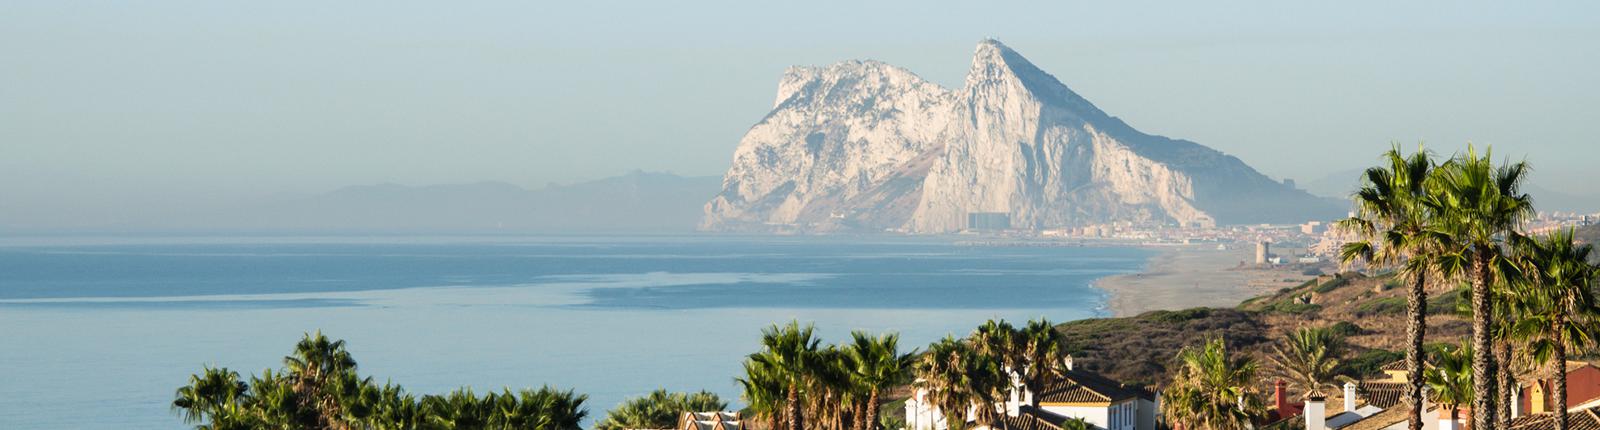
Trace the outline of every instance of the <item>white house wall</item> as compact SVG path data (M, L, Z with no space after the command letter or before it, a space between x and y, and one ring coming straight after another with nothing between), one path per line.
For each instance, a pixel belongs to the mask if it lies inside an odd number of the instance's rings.
M1109 408L1102 406L1067 406L1041 405L1040 409L1059 416L1068 417L1072 417L1082 419L1096 429L1106 430L1109 420Z

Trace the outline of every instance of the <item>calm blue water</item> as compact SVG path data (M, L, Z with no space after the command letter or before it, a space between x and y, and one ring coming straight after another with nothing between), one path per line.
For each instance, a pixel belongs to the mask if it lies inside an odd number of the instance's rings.
M416 392L441 392L465 385L481 390L554 384L589 394L593 418L623 399L660 387L678 390L710 389L738 402L733 382L743 355L755 350L760 327L793 319L815 322L826 340L838 341L854 329L899 331L909 346L922 346L948 333L963 334L986 318L1070 320L1097 315L1104 299L1090 284L1099 277L1138 270L1149 255L1145 250L1117 248L999 248L955 246L948 240L900 238L879 239L684 237L354 238L29 238L0 240L0 418L0 428L183 428L168 407L173 391L203 365L219 365L250 373L276 366L303 332L317 330L347 340L364 373L401 383Z

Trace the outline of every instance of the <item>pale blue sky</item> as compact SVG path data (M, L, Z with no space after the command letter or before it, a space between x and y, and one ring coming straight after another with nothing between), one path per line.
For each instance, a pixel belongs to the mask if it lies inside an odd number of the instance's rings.
M1600 154L1600 9L1591 2L1048 2L563 2L84 2L15 0L0 3L0 206L13 216L50 216L139 205L200 205L281 193L314 193L348 185L387 182L419 184L497 180L533 187L611 176L635 169L719 176L741 134L769 109L783 68L867 57L899 65L947 86L959 85L977 40L997 37L1104 109L1146 132L1188 139L1238 156L1269 175L1309 180L1369 163L1392 140L1425 140L1451 151L1470 139L1534 162L1541 185L1578 192L1597 179L1592 169Z

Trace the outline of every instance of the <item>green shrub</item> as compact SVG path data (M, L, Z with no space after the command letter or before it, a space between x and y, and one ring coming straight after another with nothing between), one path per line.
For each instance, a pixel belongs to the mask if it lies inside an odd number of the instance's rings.
M1352 311L1355 316L1360 317L1400 314L1406 312L1407 306L1407 301L1403 298L1393 297L1370 300L1359 304Z
M1204 318L1210 315L1209 309L1205 308L1192 308L1176 311L1160 311L1152 312L1149 316L1150 319L1158 322L1174 324L1196 319Z
M1357 378L1363 378L1373 376L1381 373L1381 367L1389 363L1406 358L1404 352L1373 349L1364 352L1341 363L1338 373Z
M1362 333L1362 328L1355 324L1347 321L1340 321L1330 327L1331 331L1341 336L1345 336L1346 337L1358 335Z
M1338 276L1328 282L1318 286L1314 291L1317 293L1327 293L1344 286L1348 284L1349 280L1342 276Z

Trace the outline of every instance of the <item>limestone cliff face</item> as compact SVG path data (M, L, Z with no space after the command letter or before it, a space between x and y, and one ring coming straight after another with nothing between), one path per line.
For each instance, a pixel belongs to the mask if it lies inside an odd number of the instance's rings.
M1286 222L1336 215L1333 205L1267 178L1235 158L1194 143L1143 134L1103 112L1006 46L990 39L979 44L963 89L952 93L920 79L905 70L873 62L846 62L824 69L791 69L781 84L776 108L742 139L720 195L706 206L704 229L813 232L846 229L887 229L940 234L964 229L971 212L1007 213L1013 227L1038 229L1120 221L1180 224Z
M801 228L808 231L904 224L920 198L922 178L938 152L936 134L946 128L951 99L950 92L903 69L872 61L850 61L823 68L790 68L782 79L774 109L742 138L724 182L724 190L706 205L705 230L762 231Z

